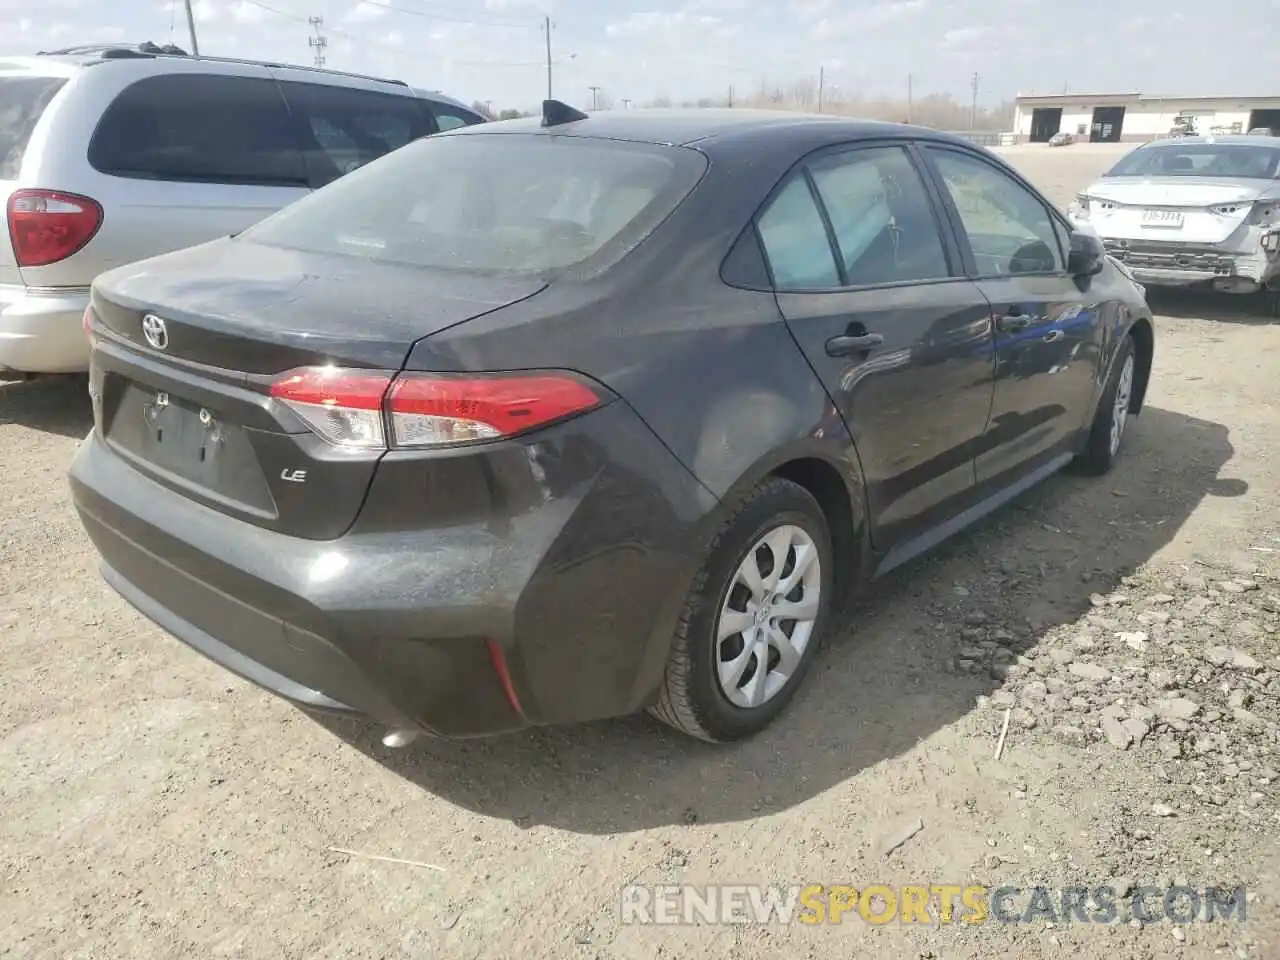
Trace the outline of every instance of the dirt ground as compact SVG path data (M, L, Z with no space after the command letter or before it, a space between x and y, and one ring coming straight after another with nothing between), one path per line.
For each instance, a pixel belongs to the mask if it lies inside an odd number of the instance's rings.
M1155 373L1146 411L1133 425L1118 469L1102 480L1062 475L889 581L841 626L793 707L771 732L743 745L719 749L679 737L645 718L472 742L430 742L389 754L358 729L324 726L210 664L144 621L99 582L91 549L69 506L64 471L90 420L82 381L0 385L0 958L542 958L767 957L1036 958L1280 957L1280 583L1280 325L1251 317L1243 301L1159 297ZM1247 886L1247 920L1192 924L1051 922L875 926L854 917L841 925L622 926L619 893L626 883L1067 886ZM1013 148L1009 157L1062 203L1117 157L1113 147ZM429 863L436 868L357 857L330 848ZM992 757L1007 709L1011 720L1001 760Z

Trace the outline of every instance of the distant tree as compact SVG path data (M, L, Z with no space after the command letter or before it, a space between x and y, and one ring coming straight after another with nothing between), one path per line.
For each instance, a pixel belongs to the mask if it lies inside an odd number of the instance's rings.
M520 118L529 114L523 113L519 110L509 108L500 111L496 118L499 120L507 120Z
M477 100L471 103L471 110L480 115L488 120L492 120L496 119L489 107L486 103Z

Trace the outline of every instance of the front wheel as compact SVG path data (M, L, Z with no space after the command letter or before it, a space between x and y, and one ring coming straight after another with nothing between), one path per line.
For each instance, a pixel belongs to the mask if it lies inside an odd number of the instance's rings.
M1136 372L1136 351L1132 336L1126 336L1120 347L1114 362L1111 375L1100 399L1085 449L1076 460L1082 472L1099 476L1110 471L1119 453L1129 420Z
M809 491L787 480L772 477L748 494L719 532L691 588L674 639L658 701L650 711L662 721L694 737L713 742L737 741L761 731L784 709L800 685L818 649L827 620L832 589L833 554L826 516Z

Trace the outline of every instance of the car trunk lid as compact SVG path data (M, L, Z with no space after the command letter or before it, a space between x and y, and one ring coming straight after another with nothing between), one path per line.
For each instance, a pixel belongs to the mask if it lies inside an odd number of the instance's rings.
M1258 185L1236 182L1184 177L1144 178L1135 182L1103 181L1090 188L1090 218L1103 236L1116 238L1201 244L1223 243L1246 221L1261 191Z
M537 294L546 284L537 278L489 278L360 260L358 277L350 258L307 255L241 240L224 240L117 269L99 278L93 296L95 350L91 378L96 430L106 443L139 471L209 507L291 535L327 540L341 535L355 518L382 451L347 449L324 441L286 404L269 397L269 387L286 372L306 365L398 372L416 339Z

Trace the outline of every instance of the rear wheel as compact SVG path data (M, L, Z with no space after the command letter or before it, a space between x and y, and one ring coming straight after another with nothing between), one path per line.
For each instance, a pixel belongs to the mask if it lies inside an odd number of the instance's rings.
M1101 396L1085 449L1077 459L1078 466L1085 473L1099 475L1107 473L1113 466L1121 447L1130 417L1130 409L1136 376L1136 351L1132 336L1126 336L1117 353L1109 380Z
M690 735L712 742L739 740L761 731L784 709L800 685L820 645L830 605L833 563L830 532L822 509L809 492L788 480L773 478L758 486L745 498L717 535L707 560L695 579L678 625L658 702L650 711L662 721Z

